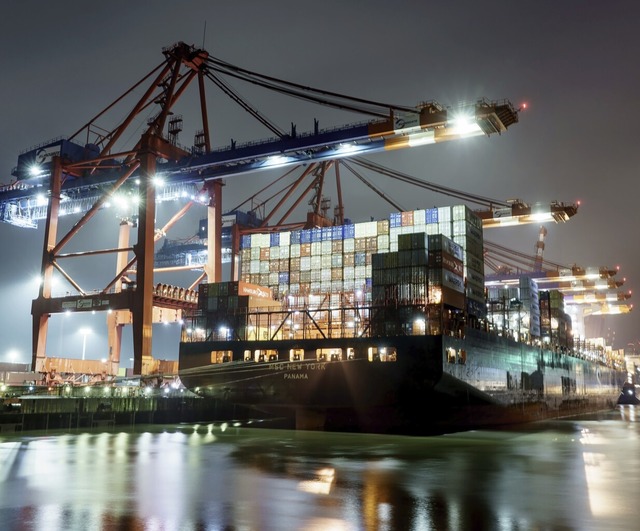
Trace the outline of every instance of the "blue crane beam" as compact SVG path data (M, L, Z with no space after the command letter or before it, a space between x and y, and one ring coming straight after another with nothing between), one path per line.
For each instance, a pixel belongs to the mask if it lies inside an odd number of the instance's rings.
M206 180L217 179L263 170L335 159L376 152L428 144L474 136L501 133L518 120L517 112L509 101L490 102L485 99L475 103L453 108L444 108L436 104L428 104L418 108L414 113L397 113L387 120L377 120L326 130L316 129L312 132L287 136L239 145L234 144L202 154L193 149L178 160L159 162L157 172L162 175L165 183L177 185L194 185ZM59 140L21 154L13 174L18 181L0 190L0 221L22 226L36 226L34 222L47 216L43 208L43 197L46 193L52 158L59 155L63 160L64 182L62 186L63 201L76 201L68 211L76 213L86 211L86 207L81 200L102 195L119 177L128 162L123 154L97 158L88 145L84 147L67 140Z

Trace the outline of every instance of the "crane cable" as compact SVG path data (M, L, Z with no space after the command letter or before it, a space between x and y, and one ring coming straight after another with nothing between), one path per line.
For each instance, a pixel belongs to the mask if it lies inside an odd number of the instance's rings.
M325 90L317 89L248 70L209 56L207 60L208 67L219 72L271 90L309 101L338 108L385 118L389 118L389 113L371 109L397 110L403 112L420 113L414 108L374 101ZM339 101L351 102L365 105L369 107L350 105ZM310 95L315 93L317 96Z
M510 205L506 202L477 195L467 193L443 186L428 182L398 171L393 170L359 157L352 157L351 160L355 163L363 167L389 177L423 188L445 195L468 201L472 203L488 207L497 206L507 207Z

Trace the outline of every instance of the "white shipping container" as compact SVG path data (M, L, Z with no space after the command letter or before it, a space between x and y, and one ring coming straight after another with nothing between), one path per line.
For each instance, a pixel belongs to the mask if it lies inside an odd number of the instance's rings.
M452 220L451 213L451 207L438 207L438 222L441 223L445 222L449 222Z
M377 242L378 252L384 252L389 250L389 242L390 238L389 235L379 235L377 238Z
M430 223L426 224L426 234L428 235L432 235L439 234L439 228L437 223Z
M292 233L288 232L290 231L280 232L280 245L281 247L290 245L290 234Z
M282 246L281 244L280 248L279 257L281 259L285 259L289 258L289 246Z
M343 252L346 253L350 253L354 252L355 248L355 239L353 238L347 238L349 239L345 239L343 243L344 243Z
M300 270L303 271L310 271L311 269L311 257L307 256L308 257L300 257Z
M259 274L260 272L260 261L258 260L252 260L249 262L250 266L249 272L252 274Z
M259 269L259 273L262 274L266 274L270 272L270 261L266 260L262 260L258 262L260 263Z
M326 254L330 254L332 251L332 242L330 241L322 241L321 244L321 252L323 255ZM312 245L312 254L313 252L313 243Z
M311 244L311 255L314 256L318 256L322 254L322 242L314 242L312 243Z
M365 236L368 237L377 236L377 221L371 221L369 222L365 222Z
M300 244L291 244L290 247L290 256L293 258L300 257Z
M450 222L439 222L438 225L438 233L450 238L452 237L452 227Z

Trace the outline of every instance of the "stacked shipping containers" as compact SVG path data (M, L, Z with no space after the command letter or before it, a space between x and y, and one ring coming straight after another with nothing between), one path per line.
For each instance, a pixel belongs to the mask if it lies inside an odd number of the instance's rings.
M564 294L558 290L540 291L540 311L541 333L543 338L549 338L549 342L553 345L569 348L573 346L571 336L572 325L570 316L565 312L564 303Z
M437 237L422 250L434 251L433 265L429 280L430 285L448 288L452 305L460 305L465 293L469 302L467 310L481 317L486 311L484 304L484 278L482 222L467 206L453 206L394 213L388 219L331 227L248 235L242 237L240 276L242 281L268 287L278 299L286 296L331 295L331 299L339 300L340 294L362 292L362 303L372 303L372 255L399 251L399 236L418 234ZM438 234L449 239L449 249L439 248ZM399 292L398 299L414 299L412 292L406 298ZM452 295L459 292L463 297Z
M540 297L537 282L527 274L519 277L517 286L507 287L492 286L487 289L488 311L488 321L494 324L499 329L519 329L521 333L537 338L541 337L541 330ZM504 322L508 316L514 322L508 323Z

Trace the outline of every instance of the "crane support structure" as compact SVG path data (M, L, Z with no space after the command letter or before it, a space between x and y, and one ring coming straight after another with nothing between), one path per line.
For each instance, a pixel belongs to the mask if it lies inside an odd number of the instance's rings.
M210 247L205 272L211 281L220 280L221 260L220 243L222 178L263 170L303 164L320 166L324 173L324 163L366 153L425 145L482 135L501 134L518 121L518 112L508 100L492 101L483 99L449 108L430 101L414 108L381 103L305 87L236 67L209 55L207 51L180 42L163 50L164 61L67 139L59 139L34 147L19 156L12 183L0 188L0 220L21 227L36 227L38 219L46 219L41 273L43 281L37 299L33 301L33 371L45 367L47 321L56 310L130 312L133 326L134 373L142 374L144 358L151 357L154 306L172 305L158 295L154 280L154 243L158 238L155 222L155 203L191 193L191 202L199 192L205 197L197 200L208 205ZM298 134L294 125L288 133L280 129L240 98L222 76L228 76L308 101L375 117L366 122L321 131L316 120L313 132ZM62 248L106 205L120 193L138 196L137 212L130 217L137 223L137 241L132 247L61 254ZM212 149L205 93L205 79L211 82L271 131L276 138L240 145L234 141L221 149ZM115 253L119 270L114 279L98 290L86 290L60 266L60 260L102 254ZM201 129L196 132L192 148L182 148L177 141L181 120L174 110L194 79L198 88ZM117 105L142 93L116 128L109 130L99 124ZM65 279L77 295L60 299L52 296L51 283L54 271ZM71 230L58 240L58 217L79 212L84 213ZM120 344L110 344L109 365L113 372L119 360ZM107 318L108 326L114 328L127 319ZM120 342L120 332L109 329L110 341ZM134 136L138 138L129 147L125 139ZM139 134L139 120L147 120ZM135 283L128 277L135 267Z

